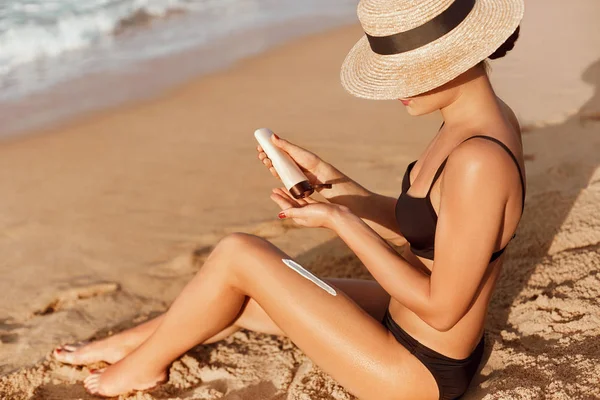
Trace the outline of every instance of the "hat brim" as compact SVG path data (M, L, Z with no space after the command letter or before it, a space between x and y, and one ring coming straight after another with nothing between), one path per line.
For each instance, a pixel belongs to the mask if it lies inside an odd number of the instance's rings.
M354 96L367 99L384 100L406 98L429 91L450 81L489 56L504 43L509 36L515 31L524 14L524 0L477 0L473 9L461 24L447 34L432 42L415 50L393 55L381 55L373 52L366 36L362 37L349 52L342 66L340 76L343 87Z

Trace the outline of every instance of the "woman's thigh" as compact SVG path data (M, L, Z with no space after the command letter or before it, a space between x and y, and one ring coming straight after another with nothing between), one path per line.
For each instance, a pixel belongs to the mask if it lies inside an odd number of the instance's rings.
M375 319L381 321L388 306L390 300L390 296L381 286L377 281L371 280L344 278L323 278L324 281L335 286L335 287L343 292L353 301ZM285 336L285 334L273 321L255 300L249 298L235 323L239 327L257 332Z
M222 256L222 263L215 261L212 266L231 287L245 294L256 302L279 328L317 365L339 383L362 400L434 399L438 393L435 382L425 367L406 349L393 336L380 322L388 299L374 284L342 282L349 295L331 281L338 294L333 296L283 264L282 259L291 257L266 240L248 234L231 234L213 254L216 260ZM369 296L378 293L377 301ZM356 298L365 308L358 305Z

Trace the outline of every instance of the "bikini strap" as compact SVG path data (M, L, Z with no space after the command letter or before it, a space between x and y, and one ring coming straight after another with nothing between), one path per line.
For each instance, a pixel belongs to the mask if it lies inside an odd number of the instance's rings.
M403 193L407 191L410 187L410 181L409 176L410 178L410 173L413 167L417 160L413 160L407 167L404 174L402 182L402 191Z
M447 157L442 163L436 172L436 173L428 191L425 197L425 199L429 197L433 187L435 183L441 174L442 171L446 163L447 159ZM438 131L440 131L443 127L445 123L445 121L443 121Z
M427 198L429 197L433 187L435 183L441 174L443 169L444 168L447 161L447 157L442 163L436 172L436 173L428 191L425 197Z

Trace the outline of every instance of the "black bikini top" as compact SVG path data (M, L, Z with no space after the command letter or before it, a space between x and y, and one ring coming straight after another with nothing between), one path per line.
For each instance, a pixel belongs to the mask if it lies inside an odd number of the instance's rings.
M402 191L395 205L395 214L401 234L406 238L410 245L411 251L418 256L428 259L433 260L434 256L434 241L438 216L435 211L430 199L430 194L433 186L441 174L447 160L447 157L437 170L429 189L425 197L412 197L407 192L411 185L410 180L410 173L417 159L409 164L404 175L402 185ZM515 156L506 145L497 139L489 136L480 135L476 135L466 139L465 141L474 138L482 138L490 140L497 143L507 151L514 161L518 169L522 187L522 213L523 211L525 196L525 188L524 181L519 164ZM498 258L505 251L505 247L493 253L490 262ZM512 235L511 240L517 235Z

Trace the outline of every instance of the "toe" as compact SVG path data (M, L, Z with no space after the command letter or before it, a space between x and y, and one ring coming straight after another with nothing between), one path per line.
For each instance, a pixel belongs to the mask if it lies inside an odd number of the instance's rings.
M93 383L97 382L98 378L98 375L96 374L91 374L84 379L84 383L85 385L89 385Z
M53 355L56 360L67 363L72 363L72 355L73 354L68 351L61 348L60 348L53 350Z
M89 393L93 395L98 395L97 386L89 387L91 386L85 386L85 390Z
M84 386L87 391L91 393L97 393L98 391L99 385L97 381L88 382L90 381L84 383Z
M93 377L87 381L84 385L87 392L93 395L104 397L106 397L103 391L102 390L99 380L99 375L95 374L89 377Z
M101 375L102 373L106 368L101 368L103 369L96 370L92 370L90 375L89 375L84 379L84 383L90 384L93 383L98 383Z
M90 370L90 373L94 374L99 375L106 370L107 367L105 367L103 368Z
M57 359L60 359L62 351L64 351L60 348L55 348L52 353L52 356Z

